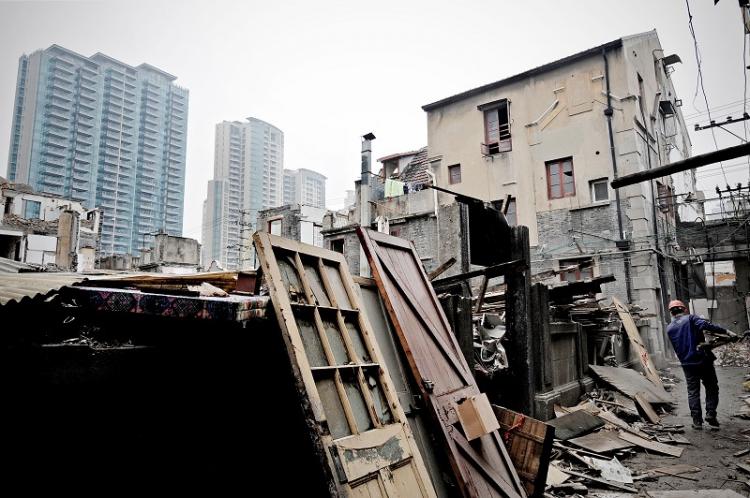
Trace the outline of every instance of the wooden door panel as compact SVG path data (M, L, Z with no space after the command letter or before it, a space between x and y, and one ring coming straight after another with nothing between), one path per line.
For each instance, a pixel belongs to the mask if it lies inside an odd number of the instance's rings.
M479 390L413 246L407 241L388 235L360 228L358 235L367 256L376 282L415 380L432 412L433 420L440 430L439 435L452 466L463 495L469 497L525 497L525 492L497 431L468 442L463 432L456 413L457 403L474 394L478 394Z
M296 386L308 419L308 425L315 448L320 448L321 470L327 477L333 495L382 497L435 497L435 492L407 422L370 326L365 316L343 255L263 233L255 233L254 240L275 312L297 382Z

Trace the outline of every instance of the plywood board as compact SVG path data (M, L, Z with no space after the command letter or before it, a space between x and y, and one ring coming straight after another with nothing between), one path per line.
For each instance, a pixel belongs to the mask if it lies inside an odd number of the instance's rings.
M601 431L576 438L570 439L568 442L591 452L599 454L632 447L635 445L620 438L616 431L601 430Z
M548 424L555 428L555 438L565 441L583 435L603 426L604 422L599 418L584 410L578 410L554 419L549 420Z
M628 309L614 296L612 300L617 310L631 344L637 354L645 375L655 386L663 389L663 385L658 372L651 359L647 349L643 342L637 327Z
M357 232L404 354L408 361L414 383L420 387L422 396L433 419L435 436L443 445L462 494L466 496L506 497L513 498L526 496L526 492L512 463L498 431L494 431L469 443L461 428L456 411L457 402L479 393L478 387L423 267L420 259L410 242L399 238L365 229L359 228Z
M680 457L684 449L680 447L672 446L654 441L650 441L630 433L621 430L619 437L623 440L654 452L676 457Z
M529 496L533 497L542 495L547 481L548 472L554 472L555 466L548 465L556 429L546 423L502 407L493 405L493 409L500 425L500 432L513 464ZM566 480L567 475L563 474Z
M593 365L589 365L589 369L598 377L618 390L632 398L638 393L643 393L645 399L651 403L670 403L673 401L671 396L663 388L655 385L638 372L632 369L624 368Z

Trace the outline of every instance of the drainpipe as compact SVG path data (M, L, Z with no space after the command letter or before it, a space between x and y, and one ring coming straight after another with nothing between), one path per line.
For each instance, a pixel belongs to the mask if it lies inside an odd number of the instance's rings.
M607 98L607 107L604 112L607 119L608 133L614 180L618 178L618 172L612 124L613 109L611 103L610 81L608 59L606 53L606 49L602 49L602 55L604 62L605 77ZM615 189L616 207L620 242L617 243L618 248L623 251L629 248L629 244L625 239L620 193L619 190ZM624 265L626 291L628 302L632 302L632 291L630 263L626 256L623 261Z
M373 133L369 133L362 136L361 153L361 164L360 203L360 226L369 228L371 220L370 202L372 197L370 184L372 148L371 142L376 138ZM360 255L359 262L360 276L370 277L370 272L369 265L363 249L360 244Z

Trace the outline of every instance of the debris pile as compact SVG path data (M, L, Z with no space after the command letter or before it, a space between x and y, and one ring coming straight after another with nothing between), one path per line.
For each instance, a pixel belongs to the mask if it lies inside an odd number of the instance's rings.
M750 344L746 340L726 345L714 351L717 358L716 365L722 366L741 367L750 367Z

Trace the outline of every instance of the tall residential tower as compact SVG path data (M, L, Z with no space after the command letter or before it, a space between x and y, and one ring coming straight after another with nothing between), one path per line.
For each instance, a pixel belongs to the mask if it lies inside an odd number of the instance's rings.
M284 174L283 197L283 204L298 204L311 206L319 208L325 208L325 189L326 177L318 172L307 169L301 168L296 170L285 169Z
M283 201L283 157L284 137L282 131L269 123L250 117L247 122L225 121L216 125L214 169L214 179L209 181L206 201L204 201L202 238L203 250L203 264L207 265L215 260L223 267L230 269L250 268L254 265L251 238L259 210L281 205Z
M56 45L20 57L10 143L8 174L10 181L28 184L37 191L57 195L79 201L89 208L100 207L103 212L100 254L139 253L148 233L160 231L175 235L182 233L188 91L174 84L176 77L148 64L131 66L101 53L86 57Z

